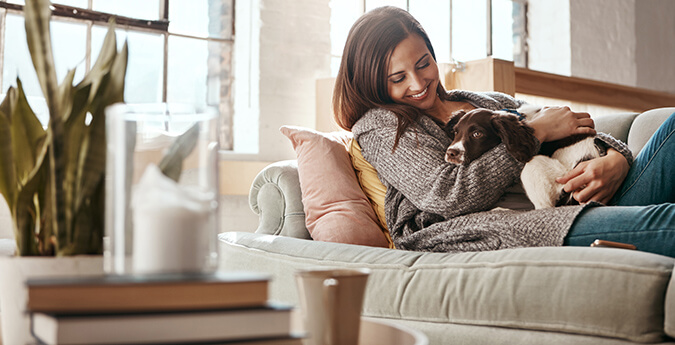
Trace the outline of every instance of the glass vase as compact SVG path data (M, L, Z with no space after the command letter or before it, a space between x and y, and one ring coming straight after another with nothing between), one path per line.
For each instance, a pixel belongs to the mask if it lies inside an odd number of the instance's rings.
M144 274L209 273L215 271L217 264L218 186L218 154L217 111L213 108L200 109L190 105L161 103L157 104L116 104L106 109L107 160L106 167L106 217L104 249L104 268L108 274Z

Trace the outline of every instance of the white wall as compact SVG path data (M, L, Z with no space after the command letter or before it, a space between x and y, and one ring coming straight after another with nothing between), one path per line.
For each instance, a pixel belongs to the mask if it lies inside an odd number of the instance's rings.
M669 0L530 0L528 12L528 29L530 36L529 46L530 69L621 84L675 93L675 69L672 62L675 50L675 1Z
M627 85L635 86L637 82L636 49L637 40L635 26L635 0L571 0L570 5L570 16L573 22L571 26L571 45L572 62L571 67L572 75L582 77Z
M675 0L647 0L636 1L635 12L635 23L637 40L636 47L637 86L675 93Z
M314 128L316 107L315 84L317 78L330 76L330 9L328 0L261 0L260 56L260 159L270 161L295 158L295 154L287 138L278 131L281 125L296 125Z
M241 152L240 148L247 147L246 154L225 154L221 157L226 160L251 160L272 162L296 157L289 140L278 131L281 125L296 125L315 128L316 99L315 84L317 79L330 76L330 13L329 0L246 0L236 2L235 79L235 111L234 122L236 130L234 138L235 151ZM221 197L221 231L255 231L259 219L249 208L247 195L228 195Z
M570 14L569 2L565 0L529 0L528 5L528 44L529 48L528 57L529 68L536 70L568 76L571 76L571 61Z

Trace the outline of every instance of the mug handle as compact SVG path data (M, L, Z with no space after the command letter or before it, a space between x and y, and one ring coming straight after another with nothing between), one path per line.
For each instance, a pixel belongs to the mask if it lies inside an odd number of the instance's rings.
M326 312L325 337L324 341L326 345L334 345L338 343L337 334L338 323L337 306L337 291L339 284L338 280L334 278L328 278L323 281L324 297L324 307L326 308Z

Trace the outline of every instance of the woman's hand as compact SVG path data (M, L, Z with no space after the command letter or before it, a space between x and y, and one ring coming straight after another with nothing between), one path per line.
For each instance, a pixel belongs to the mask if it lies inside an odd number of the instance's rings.
M534 134L541 143L562 139L575 134L586 134L595 135L594 123L589 114L584 112L572 112L568 106L560 107L543 107L534 119L527 122L535 130Z
M576 167L565 175L556 179L556 182L563 184L566 192L573 192L573 198L582 204L591 201L595 201L607 204L619 188L627 175L629 168L629 164L623 155L617 151L610 148L605 156L579 163Z

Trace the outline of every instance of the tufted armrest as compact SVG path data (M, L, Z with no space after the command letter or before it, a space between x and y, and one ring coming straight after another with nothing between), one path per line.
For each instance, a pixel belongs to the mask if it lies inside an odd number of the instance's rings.
M278 235L307 239L311 238L305 226L305 214L303 208L301 192L296 161L292 160L274 162L268 166L257 175L252 184L249 196L249 204L252 210L261 217L256 233Z

